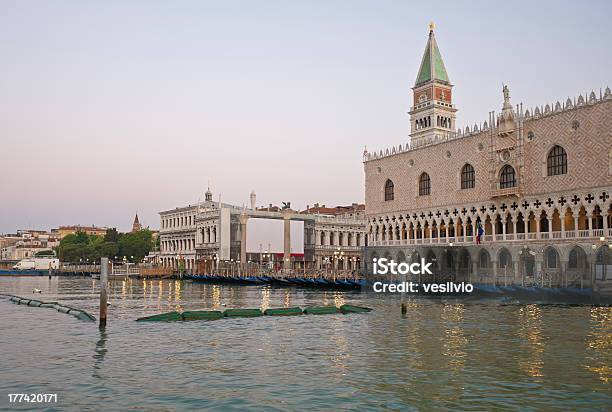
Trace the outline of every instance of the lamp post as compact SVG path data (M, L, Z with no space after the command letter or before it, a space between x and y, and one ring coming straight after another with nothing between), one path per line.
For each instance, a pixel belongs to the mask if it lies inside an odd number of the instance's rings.
M344 254L344 252L342 252L339 246L335 252L334 250L334 256L335 264L333 269L334 271L334 282L336 273L339 273L339 261L342 261Z

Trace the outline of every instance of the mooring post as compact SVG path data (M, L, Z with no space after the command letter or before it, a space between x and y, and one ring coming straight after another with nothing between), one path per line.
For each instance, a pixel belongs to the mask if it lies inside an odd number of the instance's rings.
M108 258L101 258L100 272L100 309L99 324L100 328L104 328L106 326L107 316L107 301L108 297L107 293L108 275Z
M405 300L405 291L407 276L405 272L402 276L403 287L401 294L401 314L403 315L407 314L407 306Z

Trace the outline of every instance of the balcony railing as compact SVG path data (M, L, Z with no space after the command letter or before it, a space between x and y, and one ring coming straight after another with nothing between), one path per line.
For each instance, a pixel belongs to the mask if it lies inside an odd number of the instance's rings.
M518 196L522 193L521 192L520 188L517 186L514 187L501 189L498 184L498 188L492 191L491 197L493 198L497 197L514 196Z
M483 242L523 242L526 240L548 240L553 239L557 240L581 238L585 239L594 238L598 240L602 237L612 238L612 228L605 229L557 231L534 233L536 232L524 233L487 235L483 236ZM396 246L411 245L434 244L474 244L475 240L474 236L458 236L454 237L414 238L406 239L382 240L369 242L371 246Z
M355 251L359 250L364 246L348 245L315 245L315 249L324 250L328 250ZM393 245L394 243L392 242L400 242L398 241L386 241L390 244L388 245Z

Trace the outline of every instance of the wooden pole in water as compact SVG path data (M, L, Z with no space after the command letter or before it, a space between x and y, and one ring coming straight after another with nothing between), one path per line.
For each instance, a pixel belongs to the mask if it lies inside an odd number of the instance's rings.
M407 305L405 299L405 285L407 278L407 276L405 272L402 276L402 282L404 283L403 287L404 287L403 291L401 293L401 311L402 315L408 314L407 313Z
M107 317L107 303L108 297L107 293L108 275L108 258L101 258L101 263L100 267L101 271L100 276L100 312L99 327L103 329L106 325Z

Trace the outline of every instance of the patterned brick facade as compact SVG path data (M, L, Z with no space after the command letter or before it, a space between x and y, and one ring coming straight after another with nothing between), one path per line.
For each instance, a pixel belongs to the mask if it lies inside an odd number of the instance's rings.
M487 130L439 143L410 150L392 149L389 154L368 155L364 163L366 179L366 215L371 215L488 201L493 197L497 189L498 167L509 164L519 171L519 182L523 195L529 196L562 190L568 191L612 185L611 155L612 135L612 99L607 98L594 104L574 108L536 118L532 116L524 118L522 129L518 131L520 144L506 138L497 136L497 129L487 127ZM554 145L560 145L567 151L568 173L556 176L547 176L546 165L547 156ZM461 169L467 162L474 167L476 180L474 189L461 189ZM418 179L423 172L429 173L431 181L431 196L418 196ZM394 200L384 201L384 187L388 178L394 183ZM499 153L507 148L512 154L508 161L503 161ZM572 126L576 121L580 123L575 131Z
M401 261L417 259L422 256L433 261L437 276L498 283L503 272L504 282L548 282L558 284L604 284L612 279L612 242L612 93L609 88L597 96L594 92L576 99L523 111L522 103L514 108L510 102L509 89L505 85L503 107L499 116L491 112L486 122L456 131L454 121L445 123L444 110L454 116L454 108L438 97L421 94L411 112L411 143L372 153L364 152L365 192L368 245L364 252L365 267L371 272L373 258L386 257ZM425 87L450 86L446 72L436 77L422 65L414 91L416 97ZM431 30L425 55L440 55Z

